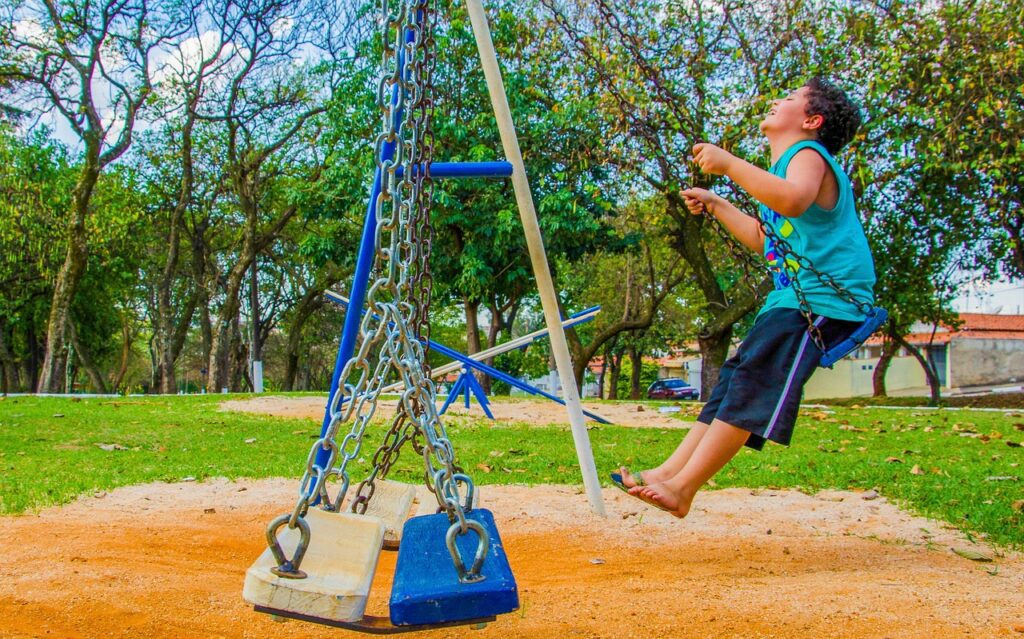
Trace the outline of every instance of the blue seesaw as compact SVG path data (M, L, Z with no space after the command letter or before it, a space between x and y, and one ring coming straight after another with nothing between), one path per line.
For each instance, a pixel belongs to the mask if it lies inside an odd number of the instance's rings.
M488 418L493 419L486 393L473 374L472 370L479 371L532 395L538 395L564 406L564 400L515 377L486 364L481 361L525 346L548 335L547 329L541 329L479 353L467 355L432 340L425 340L431 349L456 361L456 365L447 365L434 369L431 373L434 378L439 378L459 369L460 373L438 414L444 414L449 407L461 394L464 398L466 408L470 407L470 395L475 397ZM600 310L598 305L571 315L562 322L564 329L592 320ZM347 298L333 291L324 291L326 299L348 309L349 304ZM592 420L605 424L613 423L598 414L583 409L583 413ZM394 384L384 388L381 392L390 392L400 388L400 384Z

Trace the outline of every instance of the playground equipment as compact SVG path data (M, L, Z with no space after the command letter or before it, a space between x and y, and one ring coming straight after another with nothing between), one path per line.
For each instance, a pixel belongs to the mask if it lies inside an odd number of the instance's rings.
M432 235L429 218L433 178L511 176L591 509L603 517L604 509L572 367L525 170L481 0L466 0L507 162L434 164L431 124L435 8L430 0L399 0L382 4L383 72L376 99L383 115L382 130L375 142L376 170L350 295L351 311L347 313L320 437L309 452L294 509L272 520L266 531L268 547L247 572L243 596L262 612L373 633L401 632L449 625L485 623L518 608L518 591L491 513L477 506L474 482L459 466L436 406L436 389L426 366L430 288L429 257ZM364 433L390 377L400 378L401 394L396 415L375 454L369 475L350 496L349 462L359 457ZM424 459L426 486L436 499L438 513L408 519L415 488L385 479L406 442ZM380 551L386 542L400 547L387 618L364 615ZM351 422L350 431L338 442L340 423ZM333 499L327 482L335 477L340 485Z
M427 347L457 361L431 370L431 377L435 379L441 378L457 370L461 371L438 414L444 414L449 406L460 394L464 394L466 407L468 409L470 393L475 397L489 419L494 419L485 392L471 371L477 370L532 395L539 395L554 402L565 405L563 400L532 385L485 364L482 361L519 348L523 348L531 343L548 335L548 329L541 329L472 355L466 355L432 340L426 339ZM563 329L592 320L600 310L600 306L595 306L570 316L561 322ZM329 290L324 292L327 299L347 308L349 303L346 297ZM609 420L590 411L582 410L584 415L600 423L611 424ZM402 387L400 383L384 387L381 392L386 393L395 391ZM351 401L350 397L342 401Z

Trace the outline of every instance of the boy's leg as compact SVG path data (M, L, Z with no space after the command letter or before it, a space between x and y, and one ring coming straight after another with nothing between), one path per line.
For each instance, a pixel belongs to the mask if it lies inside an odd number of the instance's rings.
M722 468L743 447L750 435L748 431L738 428L716 418L702 436L683 467L673 477L647 486L631 488L629 493L656 503L668 509L677 517L685 517L698 490Z
M707 424L698 421L694 424L681 442L670 456L658 466L642 472L642 478L645 484L660 482L670 479L681 471L691 456L709 427ZM636 487L638 478L631 473L624 465L620 470L624 486L628 488Z

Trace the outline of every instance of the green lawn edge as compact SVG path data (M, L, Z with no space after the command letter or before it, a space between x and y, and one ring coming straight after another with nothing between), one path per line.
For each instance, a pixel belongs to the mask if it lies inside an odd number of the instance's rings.
M154 481L176 482L221 477L231 479L298 478L319 431L319 420L282 418L219 410L221 401L249 397L244 395L208 395L99 398L7 397L0 400L0 514L17 514L65 504L85 494ZM1005 547L1024 548L1024 494L1021 466L1024 456L1024 416L1018 412L835 407L803 409L791 447L768 445L764 452L742 451L715 479L715 487L793 489L812 494L824 489L859 490L874 489L911 513L942 520L967 533ZM568 427L499 423L452 415L444 421L460 462L478 484L580 484L576 455ZM589 433L602 482L608 485L607 473L622 463L641 468L653 466L670 453L686 431L654 428L642 429L592 424ZM388 425L371 424L350 476L361 479ZM422 481L422 460L407 453L397 462L391 477L416 483ZM692 420L699 406L685 403L676 417Z

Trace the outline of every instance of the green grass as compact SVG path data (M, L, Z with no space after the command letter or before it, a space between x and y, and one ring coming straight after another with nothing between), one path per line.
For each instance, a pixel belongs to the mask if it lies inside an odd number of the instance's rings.
M298 477L320 426L316 422L218 411L222 396L99 399L12 397L0 400L0 513L18 513L72 500L79 495L137 483L221 476L231 478ZM1002 545L1024 548L1024 481L1024 448L1008 445L1024 443L1024 417L1021 413L836 407L828 410L805 409L790 448L768 445L764 452L742 451L715 479L716 487L795 488L809 493L824 489L874 489L913 512L941 519ZM524 424L502 425L454 416L445 422L462 464L479 484L527 483L579 484L580 480L569 427L537 427ZM596 462L603 478L621 462L641 469L656 464L676 446L683 431L593 425L590 432ZM416 483L422 476L421 460L406 452L391 477ZM360 457L371 459L383 433L383 425L369 432ZM678 416L691 419L696 407L690 404ZM366 468L365 460L352 475L357 480Z

